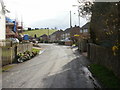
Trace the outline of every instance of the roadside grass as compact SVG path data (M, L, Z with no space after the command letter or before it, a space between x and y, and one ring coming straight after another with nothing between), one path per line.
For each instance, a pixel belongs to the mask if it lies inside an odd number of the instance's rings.
M3 66L0 70L0 72L3 72L8 70L13 67L15 66L13 65L5 65L7 66Z
M40 51L40 49L32 48L32 52L36 52L39 53Z
M109 70L105 67L97 64L91 64L90 66L90 70L93 74L100 82L102 84L103 88L120 88L120 79L115 76L112 71Z
M33 38L36 33L37 37L39 37L44 34L48 35L48 29L41 29L39 30L34 30L28 31L24 31L23 34L28 34L29 36L33 36ZM49 30L49 35L50 35L56 31L58 30Z

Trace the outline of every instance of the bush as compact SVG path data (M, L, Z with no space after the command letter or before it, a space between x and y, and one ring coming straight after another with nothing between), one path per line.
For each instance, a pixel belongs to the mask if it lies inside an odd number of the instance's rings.
M44 43L48 43L47 39L45 42L44 40Z
M65 45L65 42L63 41L59 41L58 44L61 45Z

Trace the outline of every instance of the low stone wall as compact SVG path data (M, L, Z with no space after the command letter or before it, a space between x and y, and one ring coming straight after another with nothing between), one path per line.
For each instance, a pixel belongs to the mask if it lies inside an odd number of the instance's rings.
M8 65L6 64L11 64L13 61L15 57L15 55L14 46L12 47L2 47L1 50L2 51L1 60L2 61L1 66Z
M12 45L12 47L8 46L0 47L0 59L1 57L0 62L1 62L0 65L1 66L7 65L13 63L17 54L22 53L24 53L26 51L31 51L32 50L32 46L34 45L31 44L21 44L17 45Z
M31 51L33 46L32 44L20 44L16 47L17 49L17 54L22 53L26 51Z
M88 44L88 57L93 63L100 64L105 66L109 69L113 71L119 78L120 76L120 60L119 59L120 55L118 52L116 56L113 54L112 49L103 47L93 44Z

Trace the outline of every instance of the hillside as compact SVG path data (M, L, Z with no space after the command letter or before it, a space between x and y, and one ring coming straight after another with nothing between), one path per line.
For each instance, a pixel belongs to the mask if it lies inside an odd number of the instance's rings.
M22 33L24 34L28 34L30 36L34 36L36 33L37 37L38 37L44 34L48 35L48 29L39 29L41 30L36 30L26 31ZM58 30L49 30L49 35L56 31Z

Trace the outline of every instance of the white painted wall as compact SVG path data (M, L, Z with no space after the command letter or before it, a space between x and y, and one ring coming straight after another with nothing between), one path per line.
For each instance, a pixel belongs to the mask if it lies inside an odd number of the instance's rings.
M0 0L0 40L5 40L6 39L6 35L5 22L5 13L2 7L2 0Z

